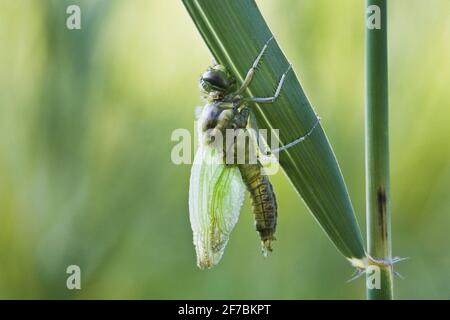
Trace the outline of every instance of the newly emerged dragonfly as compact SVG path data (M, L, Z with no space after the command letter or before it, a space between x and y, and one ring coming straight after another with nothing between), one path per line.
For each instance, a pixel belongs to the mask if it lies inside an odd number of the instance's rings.
M256 227L262 242L263 252L271 251L277 224L277 205L275 193L267 175L265 175L260 160L250 161L250 154L255 151L248 144L240 145L234 137L232 144L216 138L228 136L227 131L247 131L251 111L250 106L255 103L261 104L274 103L279 96L287 74L291 69L290 65L281 77L273 97L244 97L243 94L250 84L258 66L273 37L266 43L252 65L242 85L236 90L236 80L223 65L217 64L207 69L200 78L200 86L207 103L198 115L199 148L196 153L190 179L189 202L190 219L197 256L197 264L202 269L212 267L220 261L232 230L238 220L246 189L250 192ZM315 128L316 124L307 134L279 149L278 152L304 140ZM236 161L241 150L244 154L244 161ZM228 161L230 154L234 161Z

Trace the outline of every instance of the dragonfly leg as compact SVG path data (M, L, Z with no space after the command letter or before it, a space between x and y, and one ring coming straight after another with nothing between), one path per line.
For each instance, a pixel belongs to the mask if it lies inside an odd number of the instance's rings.
M266 153L266 155L277 154L284 150L286 150L307 139L314 131L319 124L321 119L320 117L317 117L317 119L315 123L307 133L294 140L287 144L276 149L268 151L268 153Z
M234 94L238 95L242 94L248 87L250 84L261 60L268 47L269 43L273 40L273 35L265 44L257 57L253 63L245 78L243 83L236 93Z
M249 116L248 125L249 129L253 131L253 133L256 137L255 138L260 154L259 157L268 161L272 161L270 157L274 155L278 154L282 151L288 149L301 142L307 139L313 132L319 124L321 119L322 118L318 117L315 123L308 132L296 139L287 144L280 147L272 150L268 150L266 146L261 141L259 134L258 124L257 123L256 118L253 112L250 112Z
M251 97L243 98L244 102L257 103L274 103L280 95L285 79L288 73L292 68L292 65L289 65L288 69L283 74L281 77L276 89L274 96L270 97Z

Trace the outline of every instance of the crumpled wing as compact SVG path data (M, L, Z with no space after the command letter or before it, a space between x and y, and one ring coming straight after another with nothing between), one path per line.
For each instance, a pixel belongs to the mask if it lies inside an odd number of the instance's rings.
M190 220L193 233L193 241L195 246L197 257L197 264L200 269L210 268L218 263L222 256L230 235L235 225L238 220L245 193L245 187L239 169L235 166L226 166L223 162L222 156L217 149L202 145L197 151L192 168L190 180L189 201Z

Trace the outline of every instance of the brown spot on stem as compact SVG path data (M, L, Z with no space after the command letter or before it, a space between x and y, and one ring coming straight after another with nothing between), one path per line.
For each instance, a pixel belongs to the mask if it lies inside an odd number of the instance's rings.
M386 221L386 213L387 201L386 194L384 189L381 185L378 189L377 193L378 213L379 218L378 219L379 226L382 236L384 242L387 238Z

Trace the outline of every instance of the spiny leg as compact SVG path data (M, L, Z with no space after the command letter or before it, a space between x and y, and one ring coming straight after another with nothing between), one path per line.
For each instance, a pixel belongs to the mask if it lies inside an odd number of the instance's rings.
M265 44L257 57L253 63L252 67L251 67L246 76L242 85L235 94L235 95L239 95L241 94L247 89L251 82L259 64L264 54L268 47L269 43L273 40L273 35Z
M248 124L250 128L256 130L256 141L257 145L262 157L277 154L284 150L288 149L305 140L309 137L320 123L321 118L318 116L316 121L309 131L305 134L285 145L279 148L272 150L266 151L264 147L260 142L258 128L255 116L252 113L249 118ZM274 96L270 97L250 97L242 99L242 103L248 102L259 103L274 103L280 95L285 79L288 73L292 69L292 65L289 65L288 69L282 75L276 89Z
M280 95L285 79L288 73L292 68L292 65L289 65L288 69L283 74L281 77L276 89L274 96L270 97L251 97L243 98L244 102L257 103L274 103Z
M254 131L256 141L260 154L259 156L266 161L272 161L270 156L277 154L284 150L288 149L301 142L307 139L313 132L319 124L321 119L322 118L318 117L315 123L307 133L294 140L287 144L279 148L271 150L267 150L265 146L261 142L259 134L259 130L255 115L254 115L253 111L250 110L248 121L248 126L250 130Z
M301 142L307 139L313 132L319 124L321 119L320 117L317 117L317 119L315 123L312 127L307 133L291 142L279 148L272 150L269 151L265 154L268 155L275 154L279 153L284 150L288 149Z

